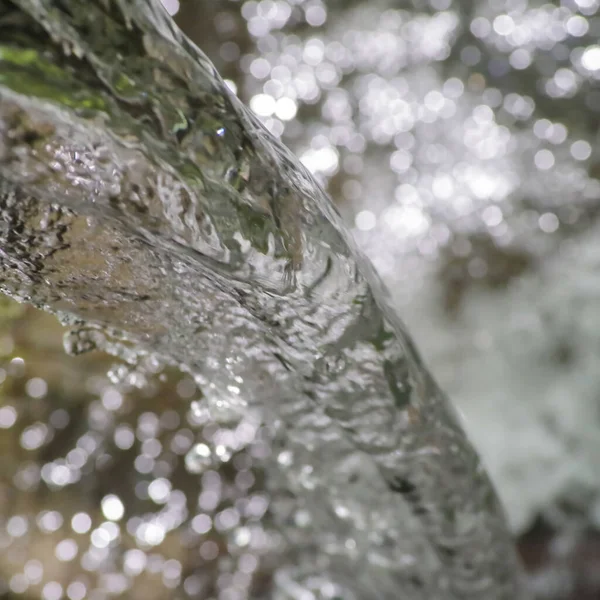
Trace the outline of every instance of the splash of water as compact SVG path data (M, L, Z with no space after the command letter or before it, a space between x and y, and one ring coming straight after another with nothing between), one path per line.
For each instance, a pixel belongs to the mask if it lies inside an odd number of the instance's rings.
M157 2L0 0L0 207L1 287L9 295L86 323L67 342L75 353L98 346L123 355L133 364L149 356L190 370L204 394L202 411L223 421L241 419L263 427L271 452L266 461L267 487L273 500L271 511L288 547L275 571L273 598L317 598L311 587L315 577L332 582L339 598L495 598L524 597L518 565L495 494L449 403L427 373L396 314L389 308L387 292L352 244L326 194L292 155L232 96L204 55L179 32ZM194 446L186 458L187 467L199 474L213 458L209 449ZM288 518L302 509L303 519Z

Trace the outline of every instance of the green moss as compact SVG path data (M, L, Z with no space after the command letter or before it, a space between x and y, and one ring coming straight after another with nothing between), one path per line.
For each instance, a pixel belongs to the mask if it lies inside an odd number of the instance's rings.
M39 53L31 49L18 49L0 46L0 59L6 61L19 65L29 65L39 60Z
M34 50L0 46L0 83L18 93L42 99L49 100L70 108L100 111L106 111L107 107L106 103L101 96L90 92L75 81L71 74L49 62Z
M134 80L122 73L117 77L117 79L114 83L114 87L116 91L120 94L125 95L130 95L136 91L136 84Z
M29 67L41 71L46 75L53 77L65 77L64 72L59 67L45 59L35 50L27 48L18 48L7 46L0 46L0 61L21 67Z

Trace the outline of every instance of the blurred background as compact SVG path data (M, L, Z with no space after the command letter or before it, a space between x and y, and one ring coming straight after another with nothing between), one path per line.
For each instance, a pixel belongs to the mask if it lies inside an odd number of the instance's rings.
M399 311L431 371L461 411L467 429L500 492L537 599L600 599L600 155L598 144L600 98L600 0L325 0L162 0L167 10L214 63L230 87L326 186L356 238L391 289ZM268 519L268 498L261 487L260 458L269 449L246 433L209 422L196 401L201 397L191 377L148 363L142 373L96 351L76 358L63 352L63 329L54 318L4 299L0 313L0 597L52 600L121 596L134 599L190 598L239 600L268 588L268 572L276 562Z

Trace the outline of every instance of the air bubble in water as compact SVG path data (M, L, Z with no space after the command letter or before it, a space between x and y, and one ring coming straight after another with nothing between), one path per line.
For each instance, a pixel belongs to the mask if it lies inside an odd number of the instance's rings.
M63 338L63 345L66 353L74 356L100 349L106 340L105 336L101 332L97 330L86 328L80 328L67 331Z

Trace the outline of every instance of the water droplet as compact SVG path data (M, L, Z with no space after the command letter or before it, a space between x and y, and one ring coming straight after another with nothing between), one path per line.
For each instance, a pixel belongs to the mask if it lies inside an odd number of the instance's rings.
M188 420L190 424L197 425L203 425L210 421L211 417L210 410L205 400L196 400L190 403L190 413L188 416Z
M206 444L200 443L192 447L192 449L185 455L185 463L187 471L194 474L198 474L202 473L211 467L213 463L212 453L209 447Z

